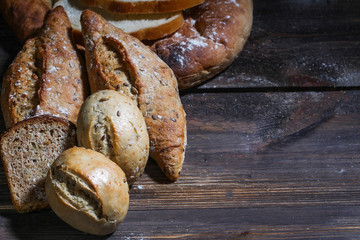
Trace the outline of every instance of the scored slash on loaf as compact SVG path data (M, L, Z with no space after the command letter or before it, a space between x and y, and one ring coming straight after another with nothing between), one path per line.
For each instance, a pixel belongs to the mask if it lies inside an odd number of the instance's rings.
M105 89L112 89L123 93L127 95L135 101L139 107L145 119L149 135L150 143L150 157L154 159L168 178L175 181L179 176L182 166L184 158L186 143L186 124L185 113L182 106L178 92L176 79L171 69L154 53L146 46L134 37L127 34L110 24L99 15L89 10L85 10L81 18L82 28L85 44L85 53L91 91L94 92Z
M146 42L158 56L170 66L177 78L179 90L196 86L212 78L227 68L240 53L250 35L253 19L253 0L247 0L126 0L59 0L54 2L54 6L62 5L66 10L74 29L73 33L78 43L83 44L79 21L82 10L90 9L98 13L111 23L141 40L152 40ZM47 0L31 0L29 5L28 1L8 0L0 0L0 10L12 29L22 42L34 33L41 26L41 22L51 7ZM130 7L126 7L129 3Z
M71 36L71 25L67 16L63 9L60 6L49 13L43 27L37 36L27 41L18 55L8 69L3 79L1 97L1 106L5 122L7 128L16 123L27 118L35 116L48 114L64 118L76 123L78 113L81 106L88 93L88 85L85 67L81 58L75 47L74 42Z

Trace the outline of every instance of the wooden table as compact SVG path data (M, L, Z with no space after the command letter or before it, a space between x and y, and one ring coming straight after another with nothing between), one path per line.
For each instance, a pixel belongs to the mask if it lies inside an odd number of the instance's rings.
M254 0L254 24L252 34L239 58L223 73L201 86L181 92L181 98L187 114L188 128L188 146L182 175L176 183L168 182L154 162L150 161L143 176L130 190L130 207L127 217L114 234L106 237L93 237L73 229L63 222L50 210L27 214L19 214L13 210L4 174L0 168L0 238L8 239L202 239L360 239L360 0L315 0L266 1ZM5 23L0 18L0 74L2 75L21 47ZM1 133L5 126L1 121Z

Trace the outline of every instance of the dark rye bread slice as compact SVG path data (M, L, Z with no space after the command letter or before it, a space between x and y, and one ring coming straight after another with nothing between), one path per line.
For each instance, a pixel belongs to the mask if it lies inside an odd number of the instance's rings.
M0 151L4 169L7 179L11 197L14 207L19 213L29 212L42 209L48 207L48 204L45 193L45 179L52 163L63 151L76 145L76 128L74 124L67 120L51 116L40 116L27 119L18 123L7 130L0 138Z

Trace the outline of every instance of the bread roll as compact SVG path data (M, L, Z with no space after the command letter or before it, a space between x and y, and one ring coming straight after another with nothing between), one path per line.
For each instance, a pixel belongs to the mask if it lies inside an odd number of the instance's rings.
M123 220L127 214L129 203L129 199L128 186L124 172L113 162L102 154L89 149L74 147L62 153L53 164L46 179L45 188L49 204L53 211L63 220L73 227L84 232L96 235L106 235L112 233Z
M98 14L89 10L85 10L82 15L81 21L82 25L82 30L85 42L85 53L91 91L94 92L106 89L111 89L122 92L134 100L139 107L145 119L149 135L150 143L150 157L154 159L165 174L171 180L176 180L179 176L184 161L187 137L185 113L179 95L176 79L171 69L155 54L146 46L134 37L113 26Z
M79 146L89 148L102 153L120 166L126 175L129 185L131 185L143 172L147 162L149 154L149 139L144 118L141 112L135 103L127 96L113 90L102 90L91 95L84 103L79 113L77 137Z

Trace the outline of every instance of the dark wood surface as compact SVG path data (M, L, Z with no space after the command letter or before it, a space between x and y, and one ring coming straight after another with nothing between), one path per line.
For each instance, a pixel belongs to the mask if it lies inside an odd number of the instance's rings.
M188 146L183 170L180 179L173 183L167 181L153 161L148 162L145 173L130 190L130 207L127 217L114 234L104 237L90 236L73 229L63 222L50 210L27 214L19 214L13 210L2 166L0 170L0 239L360 239L360 1L321 0L261 1L255 0L253 32L240 57L224 72L207 83L181 93L182 102L187 113L188 127ZM0 74L2 75L21 47L2 19L0 19ZM1 118L1 132L5 131Z

